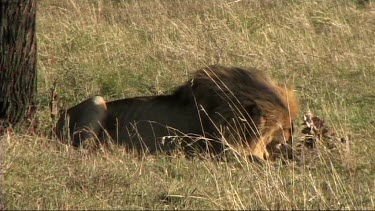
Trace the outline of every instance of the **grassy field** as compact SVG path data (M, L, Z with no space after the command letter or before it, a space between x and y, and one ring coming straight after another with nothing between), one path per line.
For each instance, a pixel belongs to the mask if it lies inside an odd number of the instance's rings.
M353 0L229 0L149 0L145 1L129 0L38 0L38 101L41 107L38 115L42 129L50 129L49 110L48 106L50 89L56 80L61 107L71 106L93 95L99 94L110 100L141 95L168 93L177 85L186 80L191 72L206 65L215 64L256 67L263 70L279 81L295 85L303 111L310 109L314 114L319 116L341 137L350 137L350 151L331 150L321 147L301 163L255 165L241 159L233 162L219 162L207 159L188 160L181 156L152 155L136 156L119 147L108 150L77 150L39 135L31 135L21 131L1 140L0 152L2 164L1 198L7 209L357 209L375 209L375 141L375 81L375 3L363 4ZM301 135L300 128L295 135L297 140ZM301 113L298 123L303 122Z

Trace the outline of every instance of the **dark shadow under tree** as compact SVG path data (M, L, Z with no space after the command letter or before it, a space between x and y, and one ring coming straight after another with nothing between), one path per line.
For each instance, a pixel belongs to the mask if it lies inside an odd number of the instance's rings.
M36 35L36 0L0 0L0 125L0 136L1 134L1 128L12 127L30 120L35 111L36 77L37 72L36 67L37 56Z

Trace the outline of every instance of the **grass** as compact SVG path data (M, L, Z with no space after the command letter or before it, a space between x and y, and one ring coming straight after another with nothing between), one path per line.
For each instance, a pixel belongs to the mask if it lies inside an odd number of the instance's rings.
M29 135L25 132L14 133L7 141L3 136L1 149L3 178L1 187L3 200L7 209L375 209L375 165L372 164L375 132L374 94L375 80L375 10L373 1L364 6L353 0L337 1L333 0L265 1L258 0L240 1L209 0L205 1L193 0L176 1L166 0L132 1L98 0L57 1L51 0L38 2L38 97L40 108L38 115L42 129L49 129L51 124L48 106L50 89L56 80L61 106L71 106L95 94L99 94L110 100L134 96L167 93L188 78L189 73L208 64L217 64L256 67L265 71L279 81L294 85L302 105L302 111L309 109L327 122L340 137L351 136L349 153L331 151L322 147L312 152L313 156L301 165L291 163L287 165L269 164L264 166L254 165L242 160L234 162L219 162L202 159L188 160L181 156L170 157L163 155L136 156L119 147L108 151L83 150L79 151L39 135ZM296 139L302 135L297 131Z

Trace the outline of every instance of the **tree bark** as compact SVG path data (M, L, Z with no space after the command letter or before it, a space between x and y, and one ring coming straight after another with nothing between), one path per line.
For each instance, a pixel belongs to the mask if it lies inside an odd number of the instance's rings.
M0 123L2 122L9 126L14 126L27 120L35 111L36 77L37 48L36 41L36 0L0 0Z

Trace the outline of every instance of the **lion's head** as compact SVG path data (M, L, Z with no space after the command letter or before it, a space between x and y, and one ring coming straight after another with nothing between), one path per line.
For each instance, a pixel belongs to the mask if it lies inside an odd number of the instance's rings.
M180 92L188 87L191 90L193 102L199 107L205 132L215 136L222 135L231 144L240 141L242 145L246 145L249 149L249 154L254 154L263 158L268 158L268 153L265 147L270 144L275 144L284 143L292 138L292 124L296 117L299 111L299 105L293 90L281 85L277 85L267 76L262 72L254 68L248 69L233 67L226 67L214 65L199 70L193 75L192 79L176 90L175 94ZM186 94L187 97L191 95Z

